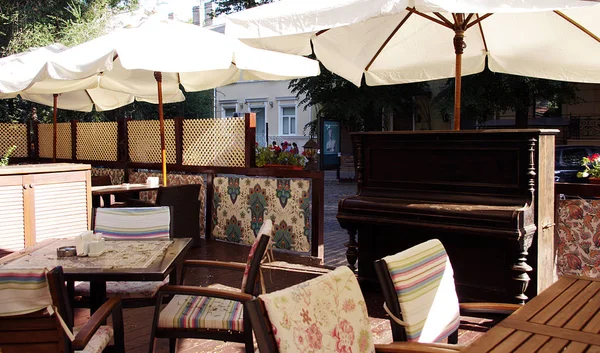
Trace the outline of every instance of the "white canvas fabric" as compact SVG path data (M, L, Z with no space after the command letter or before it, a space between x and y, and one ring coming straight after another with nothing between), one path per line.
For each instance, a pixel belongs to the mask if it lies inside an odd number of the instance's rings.
M0 317L5 316L11 316L27 314L52 307L52 301L46 277L46 269L4 269L0 270Z
M47 71L53 77L69 80L83 78L95 73L104 72L99 78L99 87L148 97L156 94L157 87L154 75L155 71L161 72L163 94L174 94L179 88L179 83L188 91L197 91L225 85L240 80L280 80L317 75L319 71L317 62L306 58L261 50L250 47L231 37L197 26L174 21L150 18L134 28L126 28L92 40L62 52L54 57Z
M575 82L600 83L600 42L559 15L556 10L584 27L596 36L600 36L600 4L592 1L562 0L511 1L491 0L461 0L457 1L427 0L284 0L227 16L225 33L255 47L288 53L306 55L311 53L311 41L317 58L330 70L359 86L364 74L367 85L382 85L424 81L454 77L456 59L453 44L454 31L416 14L409 15L408 6L437 18L433 12L439 12L446 18L452 21L452 13L474 13L473 18L493 13L478 25L468 28L465 33L466 47L462 56L462 76L482 72L487 56L490 70L496 72ZM377 56L378 51L390 36L390 40Z
M24 99L49 106L54 106L53 93L59 94L57 101L57 108L71 110L89 112L94 108L98 111L112 110L131 103L135 100L157 104L156 83L153 92L145 92L147 95L126 93L108 88L99 88L99 73L92 73L87 78L83 75L77 79L71 80L57 79L50 73L54 71L48 62L54 58L59 53L68 48L60 44L57 43L39 48L33 48L25 52L13 55L0 59L0 98L13 98L19 95ZM163 96L164 103L180 102L185 99L181 91L178 89Z

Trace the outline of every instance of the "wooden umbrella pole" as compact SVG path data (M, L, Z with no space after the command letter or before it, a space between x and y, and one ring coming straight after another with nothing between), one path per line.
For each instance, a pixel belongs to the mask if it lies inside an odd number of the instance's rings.
M54 164L56 162L57 146L57 106L58 94L53 94L53 160Z
M464 48L464 30L460 28L455 29L454 44L456 57L455 80L455 93L454 116L454 130L460 130L460 126L461 98L462 60L462 56Z
M163 108L162 85L162 73L157 71L153 73L157 82L158 96L159 118L160 128L161 150L161 155L163 182L163 186L167 186L166 154L165 140L164 123Z

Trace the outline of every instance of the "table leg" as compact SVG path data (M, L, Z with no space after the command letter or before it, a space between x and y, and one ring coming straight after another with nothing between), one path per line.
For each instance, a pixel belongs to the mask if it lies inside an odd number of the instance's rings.
M94 313L106 300L106 281L90 281L90 315Z

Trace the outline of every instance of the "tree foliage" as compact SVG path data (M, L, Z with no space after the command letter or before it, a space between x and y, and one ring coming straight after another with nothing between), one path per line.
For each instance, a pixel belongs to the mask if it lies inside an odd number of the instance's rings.
M39 47L58 42L68 46L77 45L107 33L110 28L109 23L115 14L136 8L139 0L0 0L0 53L4 56L22 52L32 47ZM135 119L158 119L158 110L156 105L140 102L103 113L95 112L86 113L62 110L58 114L58 121L69 121L75 119L81 121L113 121L120 117L131 117ZM11 122L24 122L33 117L33 109L35 106L37 120L41 122L52 122L52 108L15 98L0 100L0 121ZM192 118L212 116L212 89L201 92L185 93L186 102L164 105L165 117L183 116Z
M224 14L228 14L241 11L250 8L258 6L264 4L273 2L273 0L216 0L217 6L214 15L215 17Z
M413 106L412 100L414 96L431 94L428 83L421 83L398 85L374 86L367 86L363 81L359 88L345 79L331 72L321 65L321 74L317 76L292 80L289 86L296 95L305 97L299 104L319 107L318 116L322 118L326 118L340 121L343 125L351 131L374 131L382 129L382 116L387 114L411 117ZM313 122L313 126L309 126L312 135L315 127Z
M473 125L477 122L483 122L497 114L507 111L514 111L518 122L520 121L521 127L525 127L528 112L531 107L535 105L536 101L547 100L557 105L546 114L561 114L558 108L562 104L576 103L580 101L577 95L577 90L574 83L533 78L529 77L495 73L487 69L481 73L462 77L461 104L461 121L463 126ZM440 110L442 114L452 114L454 105L454 79L448 79L443 89L436 97L434 103Z

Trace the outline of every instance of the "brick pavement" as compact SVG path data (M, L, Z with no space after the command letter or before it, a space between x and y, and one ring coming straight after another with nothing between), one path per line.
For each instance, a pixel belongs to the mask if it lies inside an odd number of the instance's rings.
M347 232L341 228L336 218L338 207L338 201L342 198L356 194L356 183L350 182L340 182L336 179L336 175L335 171L326 171L324 186L325 197L324 210L324 235L325 257L324 262L326 266L338 267L347 264L345 253L346 249L344 245L348 239Z

